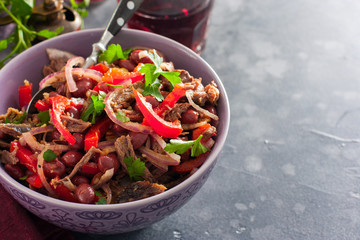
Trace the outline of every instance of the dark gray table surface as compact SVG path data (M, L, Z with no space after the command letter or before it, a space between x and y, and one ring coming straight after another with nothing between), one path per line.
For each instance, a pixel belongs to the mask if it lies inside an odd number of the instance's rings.
M204 186L192 200L173 215L143 230L114 236L101 236L73 234L80 239L298 239L360 239L360 40L360 2L355 0L294 0L217 0L212 15L207 46L202 56L216 71L225 85L231 105L231 126L226 144L218 163ZM105 26L107 15L115 4L114 0L108 0L102 4L91 9L89 17L85 21L85 28Z
M231 105L231 126L226 145L217 164L203 188L183 207L174 214L151 226L135 232L109 236L104 236L73 233L76 239L102 239L106 240L125 239L255 239L360 239L360 233L360 0L216 0L211 20L207 46L202 56L216 71L225 85ZM96 28L105 26L116 4L116 0L107 0L89 9L89 15L85 20L85 28Z

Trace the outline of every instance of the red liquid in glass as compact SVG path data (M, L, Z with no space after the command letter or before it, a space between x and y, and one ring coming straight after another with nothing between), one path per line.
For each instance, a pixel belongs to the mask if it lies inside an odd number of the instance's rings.
M187 46L199 54L204 49L207 32L207 26L210 13L213 6L214 0L145 0L138 10L128 22L128 27L130 28L143 30L153 32L173 39Z

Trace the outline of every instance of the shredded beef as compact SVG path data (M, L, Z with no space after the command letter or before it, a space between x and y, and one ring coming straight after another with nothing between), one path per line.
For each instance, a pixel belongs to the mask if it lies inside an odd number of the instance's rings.
M10 152L6 150L3 150L1 153L1 162L5 164L9 163L13 165L17 164L19 161L17 157L14 155L16 155L16 151Z
M128 202L142 199L159 194L165 191L166 187L162 185L154 183L151 183L147 181L139 181L132 183L126 187L122 193L118 196L116 202L121 203Z
M216 83L213 80L211 83L207 85L204 89L207 94L207 99L211 104L215 105L217 102L219 98L220 94L220 92L217 87Z
M46 76L52 73L60 71L65 66L68 59L75 56L71 53L64 51L52 48L47 48L46 51L50 61L50 64L43 67L43 75Z
M190 104L188 103L176 103L173 108L165 115L165 120L170 121L172 122L181 118L181 114L185 112L190 106Z
M180 77L182 82L185 83L189 83L193 82L193 80L194 78L190 75L188 71L180 69L179 69L175 70L175 71L180 73L179 77Z
M31 130L31 126L28 124L0 124L0 131L6 135L8 135L12 137L17 138L21 136L21 134L27 132Z
M90 122L86 122L80 119L77 119L66 115L62 115L61 118L62 121L65 126L69 131L70 132L77 132L81 133L91 126L91 124Z
M20 120L20 119L24 113L23 112L16 109L9 107L6 114L0 115L0 123L5 123L6 120L10 122L12 122Z

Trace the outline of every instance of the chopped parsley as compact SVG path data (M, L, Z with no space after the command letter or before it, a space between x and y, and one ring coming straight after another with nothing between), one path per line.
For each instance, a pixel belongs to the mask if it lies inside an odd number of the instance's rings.
M130 121L129 116L128 118L124 112L119 112L116 114L116 118L122 122L126 123L124 122L128 122Z
M46 162L50 162L55 159L56 159L57 156L55 152L49 149L45 151L43 155L43 157Z
M145 175L145 163L139 158L137 158L134 162L133 157L126 157L125 156L124 161L128 169L129 176L132 181L140 181L144 179L141 177Z
M118 44L112 44L101 54L100 55L98 59L100 61L105 61L110 64L119 59L128 59L129 55L133 50L131 49L127 49L123 50L121 46Z
M19 180L26 180L28 177L28 175L24 175L24 176L19 178Z
M166 151L170 153L174 153L181 154L185 153L190 147L191 149L191 155L192 157L196 157L205 152L209 151L211 150L207 148L201 144L201 140L203 136L204 135L200 135L196 140L186 141L175 139L171 139L164 149Z
M37 114L38 119L39 117L40 123L37 124L37 126L41 126L45 124L47 125L49 124L50 118L49 110L48 110L41 112Z
M99 200L94 204L99 205L103 205L107 204L107 200L104 198L99 198Z
M160 81L158 78L161 76L165 77L171 84L173 88L176 83L177 83L181 82L181 78L179 77L180 73L178 72L167 72L162 70L160 66L163 62L163 58L158 55L154 49L154 52L149 52L148 50L148 57L152 60L154 64L150 64L148 63L141 67L140 72L145 74L145 88L143 94L144 95L151 95L155 97L158 101L162 101L164 99L160 92L159 88L160 86Z
M96 117L101 115L105 107L104 101L106 94L105 92L101 91L100 90L99 95L96 96L92 95L91 97L91 101L89 105L85 111L81 114L81 119L84 121L89 121L90 117L91 115L92 117L90 122L95 125L95 119Z
M26 120L27 114L25 111L20 117L19 119L12 121L14 122L9 122L11 121L7 118L5 118L5 123L21 124L22 123Z

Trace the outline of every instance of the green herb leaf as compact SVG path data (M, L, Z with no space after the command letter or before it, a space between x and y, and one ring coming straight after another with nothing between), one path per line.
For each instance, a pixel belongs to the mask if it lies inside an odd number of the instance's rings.
M12 123L16 124L20 124L24 122L26 120L27 114L25 111L20 117L18 120L14 120Z
M39 117L40 123L37 125L40 126L44 124L48 125L50 121L50 117L49 110L44 111L37 114L38 119Z
M180 83L181 82L181 78L179 77L180 73L181 72L161 72L160 74L163 76L171 83L172 87L173 88L176 83Z
M8 40L6 39L2 40L0 42L0 51L1 51L5 50L8 46Z
M124 53L121 46L118 44L112 44L101 54L100 55L98 59L100 61L105 61L110 64L114 62L115 60L120 59L127 59L127 57Z
M98 191L96 190L94 191L96 196L102 197L102 194Z
M204 153L208 151L209 151L211 150L207 148L203 145L202 145L200 141L203 136L204 135L200 135L195 141L193 146L191 150L191 156L195 157L200 155L200 154Z
M164 149L166 152L171 153L183 154L184 153L190 148L191 148L191 155L192 157L196 157L205 152L210 151L211 150L202 145L200 141L204 135L200 135L196 140L185 141L176 139L171 139Z
M107 85L113 87L123 87L123 85L115 85L107 83L104 83Z
M116 118L122 122L129 122L130 120L130 118L126 116L126 115L125 113L120 111L120 113L119 111L116 115Z
M91 123L94 124L95 124L95 119L96 117L101 115L105 107L104 100L106 93L101 91L100 90L99 95L95 96L93 95L91 96L91 100L92 100L86 110L82 113L81 118L84 121L89 121L90 116L92 116Z
M104 198L99 198L99 200L94 204L99 205L103 205L107 204L107 200Z
M37 31L37 35L48 39L54 37L58 35L63 31L64 27L62 26L60 27L54 31L51 31L47 29L42 30L38 32Z
M139 71L144 74L145 74L145 82L143 95L147 96L148 95L154 96L158 101L162 101L164 99L159 90L160 84L159 76L161 75L167 79L171 84L173 89L175 84L181 82L181 78L179 77L180 73L178 72L167 72L162 70L160 66L163 62L163 58L159 56L156 52L157 51L152 52L148 51L148 57L152 60L154 64L144 64Z
M31 0L12 0L11 11L16 17L25 17L32 14L33 5L33 1Z
M156 79L153 83L145 87L143 93L141 93L145 96L149 96L148 95L154 96L158 101L160 101L164 100L164 98L160 92L160 86L161 84L159 79Z
M133 157L126 157L125 156L124 161L128 169L129 176L132 181L140 181L144 179L141 177L145 175L145 163L140 160L142 159L138 158L137 158L134 162Z
M24 176L19 178L19 180L26 180L28 176L29 175L24 175Z
M43 155L43 157L46 162L50 162L55 159L56 159L57 156L56 153L49 149L45 151Z

